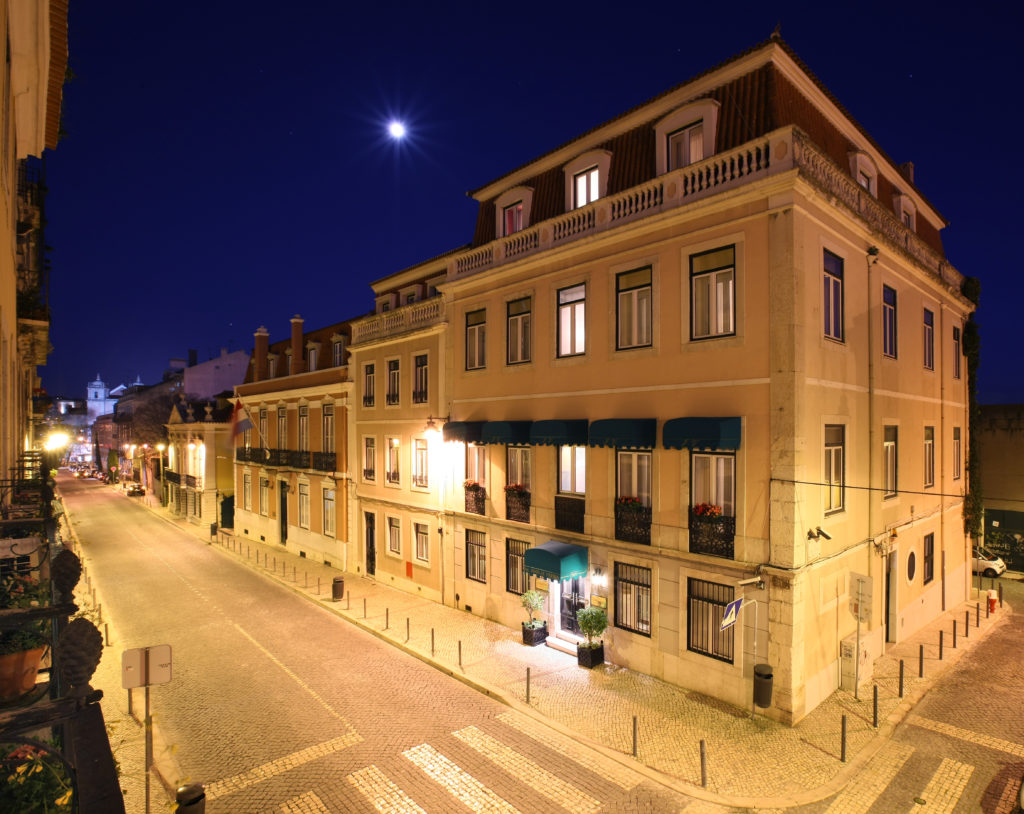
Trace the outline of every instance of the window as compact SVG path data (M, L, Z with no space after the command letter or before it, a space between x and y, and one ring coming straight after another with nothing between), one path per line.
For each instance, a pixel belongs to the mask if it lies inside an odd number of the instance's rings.
M335 489L331 488L324 488L322 494L323 528L324 535L333 537L335 534Z
M398 438L388 438L387 443L386 480L388 484L400 484L400 479L399 462L400 442Z
M953 457L952 474L953 480L961 479L962 463L961 436L961 427L953 427L952 451Z
M287 411L285 407L279 407L277 411L277 449L288 449L287 434Z
M617 318L618 322L617 337L618 349L649 346L652 344L652 276L651 267L617 274Z
M268 411L265 409L260 409L259 414L258 421L259 443L261 447L267 447L268 427Z
M688 578L688 600L687 645L688 650L730 663L733 662L735 624L724 631L721 630L721 622L724 616L726 606L734 600L734 587L693 578Z
M486 582L486 551L485 532L466 529L466 578L481 582Z
M324 405L322 409L322 451L326 453L333 453L335 449L334 414L334 405Z
M259 477L259 512L261 516L269 516L269 478L265 477Z
M720 507L722 516L735 517L734 475L735 459L733 455L701 454L693 453L692 458L692 506L708 504Z
M630 497L638 498L644 507L651 507L651 464L652 454L648 451L617 451L617 473L618 477L617 498Z
M401 556L401 534L400 519L393 517L387 517L388 535L388 549L390 553Z
M304 452L309 451L310 447L309 430L309 409L306 405L298 408L298 450Z
M924 429L924 487L933 487L935 482L934 427L927 425Z
M252 445L252 432L251 428L248 428L243 431L243 447L246 449L250 449Z
M298 486L298 517L299 527L307 529L310 527L310 498L309 485L301 482Z
M884 473L883 494L885 498L894 497L897 493L897 426L884 426L884 433L883 449Z
M961 330L959 326L954 326L952 330L953 332L953 377L960 380L961 374L961 357L962 353L961 344Z
M924 536L923 543L923 584L929 584L934 578L934 533L929 533Z
M485 367L485 321L486 313L484 309L467 313L466 320L466 370L481 369Z
M560 446L559 451L559 490L562 494L579 495L584 495L586 490L586 446Z
M343 366L345 363L345 346L344 341L336 341L332 343L332 356L333 366Z
M923 314L923 364L925 369L934 370L934 313L928 309L924 309Z
M843 260L839 257L826 250L824 254L824 302L823 309L825 337L842 342L844 338L844 327L843 268Z
M367 407L374 407L375 397L375 367L373 363L364 364L363 389L363 405Z
M307 370L311 372L316 371L318 359L318 349L314 347L309 347L307 350Z
M579 208L597 200L600 196L599 177L598 167L594 166L574 175L573 181L574 187L574 208Z
M521 484L526 491L530 491L530 451L529 447L508 446L507 454L506 485Z
M734 334L735 246L730 246L695 255L690 257L691 277L691 300L692 304L691 337L695 339Z
M276 355L269 355L268 358L268 378L272 378L276 377L277 365L277 359Z
M365 480L375 480L375 465L376 461L375 438L367 436L364 440L364 464L363 475Z
M466 448L466 480L474 482L478 484L482 487L486 487L487 481L487 446L468 444Z
M586 288L585 283L558 290L558 356L562 357L583 354L585 350L585 310Z
M388 375L387 382L386 405L395 405L399 404L400 398L400 371L399 360L393 359L387 361L387 369Z
M426 403L428 399L428 358L426 354L422 354L414 356L414 381L412 397L413 403Z
M531 299L527 297L507 303L507 363L511 365L531 361Z
M528 542L506 538L506 588L507 592L519 595L523 594L528 588L528 578L525 568L525 553L529 546Z
M652 569L615 562L614 586L615 600L614 623L616 627L647 636L651 636Z
M857 181L861 187L870 192L872 191L874 177L863 170L859 170Z
M523 226L523 201L518 201L503 207L503 236L507 236L522 230Z
M418 438L414 440L413 471L412 478L414 486L425 488L428 486L428 446L426 440Z
M252 505L252 474L247 472L243 474L243 505L245 510L251 511Z
M697 121L669 133L667 137L668 171L683 167L704 159L704 132L703 121Z
M845 427L841 425L825 425L825 460L824 464L825 482L827 489L825 507L825 513L840 511L844 508L844 473Z
M429 538L428 525L421 523L414 523L415 547L415 556L417 560L424 562L429 562Z
M858 150L854 150L849 153L851 175L858 184L872 196L877 196L877 181L878 171L873 159L866 153Z
M893 358L897 358L897 298L895 289L883 285L882 322L883 341L882 350L884 355Z

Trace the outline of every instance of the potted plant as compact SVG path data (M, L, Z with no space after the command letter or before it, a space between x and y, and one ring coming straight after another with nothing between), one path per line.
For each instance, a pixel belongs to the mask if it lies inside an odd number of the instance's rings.
M584 667L591 668L604 662L603 639L595 642L593 638L601 636L607 627L608 621L606 611L602 608L591 606L577 610L576 617L580 630L586 637L586 641L577 646L578 664Z
M0 760L0 810L24 812L69 812L78 808L75 804L73 786L66 763L51 746L34 741L0 743L0 755L7 755Z
M46 631L48 623L43 620L26 623L15 629L0 631L0 701L15 698L31 690L35 685L38 668L47 644ZM13 574L0 581L0 608L11 609L37 607L45 604L46 588L29 575Z
M533 615L542 609L545 599L544 595L539 591L531 589L523 593L521 597L521 605L527 612L530 620L522 623L522 630L523 644L531 646L536 646L546 641L547 635L547 628L546 621L542 619L535 619Z

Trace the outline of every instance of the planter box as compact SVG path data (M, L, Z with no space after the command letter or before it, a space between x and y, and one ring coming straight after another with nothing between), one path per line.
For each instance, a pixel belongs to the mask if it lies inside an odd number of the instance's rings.
M480 487L465 487L465 512L481 515L485 515L485 510L486 490Z
M522 624L522 629L523 645L536 646L542 644L546 641L548 634L546 622L539 627L529 627L526 622Z
M578 666L585 667L590 669L604 663L604 654L603 641L595 647L588 647L583 643L577 646Z
M615 505L615 539L623 541L646 545L651 545L651 535L652 513L650 507L619 506Z
M506 491L505 495L506 499L506 519L519 522L530 523L530 517L531 493L526 491Z

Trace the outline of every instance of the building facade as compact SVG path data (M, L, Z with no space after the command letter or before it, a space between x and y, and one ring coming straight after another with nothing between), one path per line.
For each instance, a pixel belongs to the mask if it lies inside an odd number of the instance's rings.
M174 405L167 426L166 458L162 443L147 445L141 450L143 485L158 496L162 505L167 505L172 514L179 515L196 524L214 524L231 526L234 499L233 450L230 421L232 405L228 398L211 401L186 399Z

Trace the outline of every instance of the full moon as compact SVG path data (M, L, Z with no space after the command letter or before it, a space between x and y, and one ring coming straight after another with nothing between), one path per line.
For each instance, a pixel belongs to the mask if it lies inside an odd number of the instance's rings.
M388 126L388 131L391 136L396 139L401 139L406 134L406 128L400 121L392 121Z

